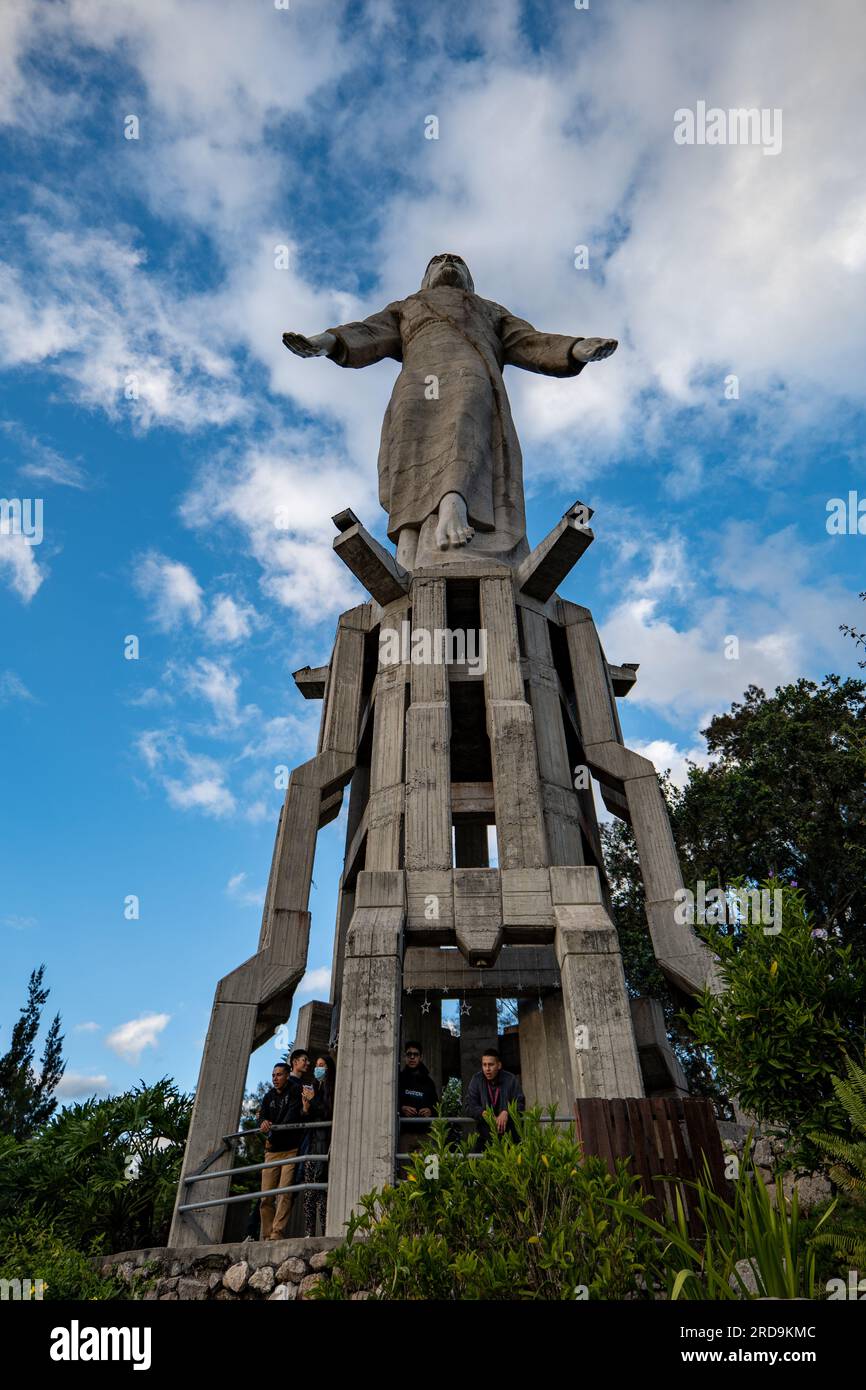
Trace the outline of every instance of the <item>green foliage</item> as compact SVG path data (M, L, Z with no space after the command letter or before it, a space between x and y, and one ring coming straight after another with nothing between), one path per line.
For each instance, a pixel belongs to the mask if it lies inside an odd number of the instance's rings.
M741 878L756 884L770 877L801 888L806 906L818 925L832 934L837 927L844 945L851 945L857 955L866 956L866 899L861 888L866 877L866 683L830 675L820 685L804 680L777 689L772 698L752 685L728 713L715 716L704 731L712 761L708 769L691 768L687 786L673 797L673 826L687 887L701 880L724 887Z
M439 1106L439 1113L444 1116L453 1117L461 1115L462 1111L462 1080L458 1077L449 1077L442 1091Z
M714 1192L706 1160L703 1181L684 1184L698 1208L701 1238L690 1237L680 1195L675 1193L676 1218L661 1224L630 1203L613 1202L621 1212L654 1233L660 1241L661 1282L671 1300L726 1300L763 1297L815 1299L818 1288L815 1253L810 1244L808 1227L802 1222L796 1189L789 1204L784 1197L780 1179L775 1182L775 1202L761 1177L754 1172L747 1149L730 1202ZM757 1292L750 1289L743 1262L748 1262ZM819 1225L833 1212L832 1204L820 1219Z
M807 1132L819 1127L837 1131L844 1125L844 1111L833 1084L849 1050L862 1053L866 1023L866 962L835 939L817 937L801 891L783 887L781 932L767 935L759 922L742 923L734 932L711 924L699 929L712 950L718 954L727 988L719 996L704 991L688 1022L699 1042L711 1050L723 1084L761 1121L789 1126L803 1146L802 1160L814 1159Z
M166 1243L191 1111L191 1098L179 1092L173 1082L166 1078L149 1087L143 1084L121 1095L69 1106L24 1144L8 1138L0 1141L0 1225L14 1225L19 1208L27 1206L38 1220L50 1223L59 1240L79 1250L98 1249L104 1253Z
M39 1067L34 1069L34 1048L40 1025L42 1012L50 990L42 987L45 968L44 963L30 975L27 1001L12 1031L10 1047L0 1058L0 1134L9 1135L18 1140L26 1139L48 1120L55 1111L57 1103L54 1092L65 1070L62 1054L63 1036L60 1031L60 1015L55 1015L47 1034Z
M828 1247L860 1269L866 1268L866 1068L859 1066L850 1058L846 1058L848 1081L838 1077L833 1078L834 1091L847 1119L846 1134L849 1130L859 1137L852 1139L824 1132L812 1132L811 1138L821 1151L832 1180L849 1198L842 1211L843 1221L815 1237L816 1244Z
M819 685L802 679L769 695L752 685L729 712L715 716L703 731L712 761L706 769L690 765L686 787L677 790L666 776L661 779L686 886L728 887L742 880L754 885L772 876L777 883L798 886L817 926L866 961L866 896L861 889L866 876L866 683L830 675ZM721 1090L710 1055L690 1033L685 1015L676 1016L681 1004L657 967L646 927L644 894L633 836L629 826L617 822L601 828L627 982L632 993L650 995L661 1000L671 1041L684 1067L692 1090L720 1099Z
M8 1216L0 1222L0 1279L31 1279L31 1287L38 1278L44 1282L43 1301L106 1300L126 1298L127 1291L117 1276L103 1277L90 1262L86 1254L70 1245L43 1216L28 1209Z
M579 1296L614 1300L651 1285L651 1266L656 1257L655 1239L633 1216L646 1201L623 1164L612 1177L601 1159L581 1160L581 1151L570 1130L540 1121L538 1110L521 1116L511 1108L522 1139L492 1140L482 1157L469 1159L474 1137L449 1146L446 1120L434 1120L429 1141L413 1158L405 1182L367 1195L349 1225L346 1243L331 1258L332 1277L316 1290L318 1297L340 1300L364 1289L384 1300L569 1300ZM630 1215L616 1210L608 1199L629 1200Z

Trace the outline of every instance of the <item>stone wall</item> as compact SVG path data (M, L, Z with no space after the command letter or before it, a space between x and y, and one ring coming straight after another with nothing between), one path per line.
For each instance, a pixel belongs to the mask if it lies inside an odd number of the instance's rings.
M165 1247L124 1252L94 1261L103 1273L118 1273L129 1289L129 1299L173 1301L302 1300L325 1278L328 1252L342 1242L335 1238L320 1237L266 1242L259 1241L180 1248Z
M771 1200L775 1201L775 1176L781 1172L783 1196L789 1201L796 1187L800 1211L805 1213L831 1196L831 1184L825 1173L817 1172L809 1173L795 1172L791 1167L787 1152L788 1142L783 1134L764 1133L756 1126L752 1150L752 1159L755 1169L770 1189ZM719 1129L725 1154L735 1154L741 1161L749 1129L740 1123L719 1122Z

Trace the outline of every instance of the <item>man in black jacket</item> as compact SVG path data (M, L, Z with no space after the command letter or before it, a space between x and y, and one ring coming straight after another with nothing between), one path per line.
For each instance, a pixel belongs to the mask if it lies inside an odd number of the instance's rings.
M413 1119L417 1117L432 1117L438 1102L436 1087L423 1061L420 1044L414 1041L408 1041L405 1046L405 1064L398 1076L398 1107L400 1116ZM429 1132L429 1126L415 1123L400 1127L400 1147L402 1151L410 1153L419 1147L422 1137Z
M521 1114L525 1109L525 1099L518 1078L513 1074L503 1069L501 1059L497 1050L491 1046L483 1052L481 1070L473 1076L468 1089L464 1106L466 1114L478 1121L478 1138L483 1148L492 1138L485 1113L492 1111L496 1122L496 1129L500 1137L508 1131L514 1139L518 1137L515 1126L508 1113L508 1106L513 1100Z
M275 1065L272 1074L273 1087L265 1094L257 1116L260 1130L266 1135L265 1158L268 1162L298 1157L302 1134L300 1130L274 1130L275 1126L300 1123L302 1119L302 1104L306 1073L309 1067L309 1058L306 1051L299 1049L291 1054L289 1065L279 1063ZM261 1223L261 1240L276 1240L285 1238L294 1194L286 1193L276 1198L267 1196L260 1201ZM261 1191L291 1186L296 1180L296 1164L264 1168L261 1174Z

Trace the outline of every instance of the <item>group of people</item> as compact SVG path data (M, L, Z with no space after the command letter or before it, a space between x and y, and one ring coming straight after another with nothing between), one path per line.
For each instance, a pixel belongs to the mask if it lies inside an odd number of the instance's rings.
M274 1065L271 1089L265 1094L257 1114L257 1123L265 1138L265 1159L271 1166L262 1169L261 1190L265 1193L302 1184L326 1184L327 1165L320 1156L329 1153L331 1126L324 1124L334 1118L335 1064L328 1054L317 1055L312 1069L310 1055L305 1049L295 1049L287 1062ZM472 1077L464 1103L464 1113L478 1122L478 1137L482 1147L493 1137L486 1116L492 1113L499 1136L516 1131L507 1108L514 1101L519 1112L525 1110L525 1099L517 1077L503 1068L499 1053L493 1046L482 1053L480 1070ZM408 1040L398 1080L398 1112L405 1119L432 1119L439 1102L438 1092L425 1064L420 1043ZM286 1237L294 1198L293 1192L282 1192L279 1196L267 1195L260 1199L260 1239L277 1241ZM317 1235L317 1222L324 1233L327 1190L307 1187L304 1192L304 1223L306 1236ZM400 1138L407 1151L418 1146L428 1126L416 1124ZM311 1128L282 1129L291 1125Z
M483 1147L493 1137L486 1116L493 1115L499 1136L509 1133L516 1138L516 1129L507 1109L513 1101L521 1114L525 1109L525 1099L518 1077L504 1069L498 1049L490 1047L482 1053L480 1070L471 1078L463 1106L464 1114L477 1121L478 1140ZM433 1118L439 1100L435 1085L424 1063L420 1043L408 1040L405 1047L404 1065L399 1074L398 1085L398 1106L400 1116L407 1119ZM400 1139L407 1153L417 1146L426 1126L418 1124L411 1127L416 1137L405 1135Z
M256 1119L265 1137L265 1160L274 1165L261 1170L261 1191L267 1192L292 1186L299 1181L306 1183L327 1183L327 1163L313 1156L327 1154L330 1147L330 1126L280 1130L279 1126L322 1123L332 1120L335 1083L335 1064L328 1054L317 1055L311 1071L310 1054L304 1049L295 1049L286 1063L276 1063L272 1073L272 1087L263 1098ZM279 1240L286 1237L294 1194L289 1192L260 1199L260 1239ZM318 1220L324 1233L327 1190L308 1188L304 1192L305 1236L315 1236ZM299 1168L303 1170L300 1180L296 1174Z

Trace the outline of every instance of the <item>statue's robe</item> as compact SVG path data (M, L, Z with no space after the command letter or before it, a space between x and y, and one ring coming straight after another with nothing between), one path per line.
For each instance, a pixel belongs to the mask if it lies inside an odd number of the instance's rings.
M466 501L469 520L478 533L495 533L495 551L504 554L526 544L521 453L501 373L507 364L560 378L577 375L583 367L570 354L579 338L539 332L501 306L462 289L439 285L394 302L365 320L330 328L338 341L330 355L340 366L360 368L389 357L403 363L383 423L378 464L380 503L389 515L388 535L395 543L403 526L420 528L448 492L460 493Z

